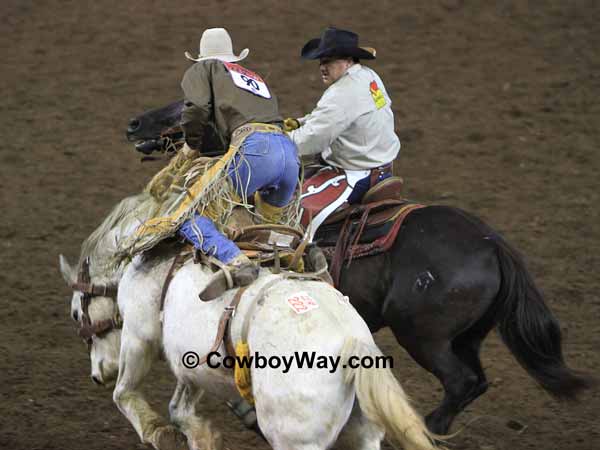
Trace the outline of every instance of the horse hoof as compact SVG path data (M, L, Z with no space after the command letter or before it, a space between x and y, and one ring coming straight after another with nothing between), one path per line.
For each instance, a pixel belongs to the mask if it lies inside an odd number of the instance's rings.
M166 426L160 427L154 432L154 440L153 438L154 445L157 450L188 450L187 440L184 434L171 424Z
M448 434L449 427L444 419L440 418L435 412L427 416L425 420L428 430L434 434L442 436Z
M206 421L195 428L193 435L188 442L190 450L223 450L224 446L222 436L219 432L214 430L209 422Z

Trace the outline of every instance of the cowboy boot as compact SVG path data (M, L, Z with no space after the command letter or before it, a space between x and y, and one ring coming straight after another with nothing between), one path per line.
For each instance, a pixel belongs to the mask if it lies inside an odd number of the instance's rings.
M237 287L241 287L249 285L258 278L259 269L257 265L252 262L244 253L241 253L228 263L227 267L230 269L234 284Z
M284 207L279 207L271 205L263 200L258 190L254 195L254 200L256 211L262 219L262 223L269 223L276 224L280 223L283 217L284 211Z
M227 264L218 272L213 277L203 291L199 295L200 299L204 301L212 300L220 296L226 291L231 288L247 286L258 278L259 267L255 264L244 254L240 253ZM227 271L231 278L229 282L225 271Z
M307 261L308 265L313 272L318 273L318 276L324 281L333 286L334 285L333 280L330 275L328 271L328 265L327 260L321 248L313 244L307 249Z

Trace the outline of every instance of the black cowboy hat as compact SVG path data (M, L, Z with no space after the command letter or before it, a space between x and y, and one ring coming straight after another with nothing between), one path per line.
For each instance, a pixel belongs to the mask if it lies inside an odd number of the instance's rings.
M325 29L320 38L312 39L305 44L301 52L301 57L305 59L310 59L312 60L327 57L349 57L361 59L375 59L375 49L371 48L358 46L358 35L350 31L342 30L332 27Z

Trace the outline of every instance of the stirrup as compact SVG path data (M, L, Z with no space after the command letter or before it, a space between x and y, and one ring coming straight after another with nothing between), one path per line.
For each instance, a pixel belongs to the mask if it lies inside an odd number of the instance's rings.
M232 400L225 402L230 409L241 421L246 428L251 430L257 433L261 437L266 440L258 424L257 419L255 408L242 398L238 400Z

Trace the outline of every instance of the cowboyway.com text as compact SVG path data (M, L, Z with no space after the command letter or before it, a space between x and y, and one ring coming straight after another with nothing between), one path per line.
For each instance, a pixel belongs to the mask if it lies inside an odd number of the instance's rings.
M242 368L271 369L281 369L283 373L288 373L292 367L314 369L323 369L333 373L339 368L383 368L393 369L393 357L380 355L374 356L369 355L363 356L350 356L346 362L342 363L341 356L333 356L319 355L315 352L296 352L292 355L283 355L266 357L257 352L247 356L223 356L217 351L208 353L206 363L209 368L218 368L222 367L230 369L235 367L236 363ZM182 363L186 368L193 369L200 365L200 358L196 352L188 351L182 356Z

